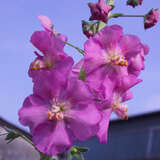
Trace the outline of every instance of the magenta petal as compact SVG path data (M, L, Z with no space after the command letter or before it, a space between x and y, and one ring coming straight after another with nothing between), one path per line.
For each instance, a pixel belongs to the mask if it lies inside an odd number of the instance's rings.
M64 58L59 62L61 63L57 64L53 70L56 70L61 73L65 75L65 76L69 76L67 75L71 72L73 64L74 64L74 62L72 58L73 57L68 56Z
M127 75L129 76L125 76L120 80L119 81L117 84L118 89L122 91L120 92L125 92L126 91L130 88L131 88L142 81L143 80L136 78L138 77L131 75Z
M110 104L112 103L113 93L115 85L115 82L109 78L107 77L106 77L102 84L101 89L101 93L102 91L104 99L106 102L105 101L106 107L105 107L106 109L109 105Z
M148 54L149 50L149 46L147 45L143 45L144 53L145 55Z
M35 145L41 152L45 154L52 155L52 156L57 154L60 153L67 151L72 145L74 141L74 138L70 131L65 125L63 121L59 121L57 122L52 122L44 123L38 126L35 130L33 136L33 141Z
M116 47L117 42L120 40L121 36L123 36L123 31L121 26L117 25L113 25L111 26L107 26L100 30L95 36L95 38L99 40L102 44L104 49L109 50L107 49L111 49L115 47Z
M88 105L83 105L85 106L80 105L75 108L75 109L73 108L71 112L70 122L69 122L75 137L79 140L82 141L86 140L91 137L95 135L97 133L99 126L98 128L98 123L101 119L101 116L99 112L96 108L94 104L90 104Z
M103 110L102 115L102 119L99 124L99 129L96 136L97 136L100 142L106 144L107 142L108 132L109 122L112 111L112 109L106 109L108 110Z
M55 55L53 56L58 55L65 55L65 53L63 51L64 45L65 45L63 41L58 37L54 35L50 36L47 32L43 31L37 31L32 34L30 42L45 55L46 54Z
M92 71L99 66L103 65L104 63L103 52L102 47L100 43L97 39L93 38L91 38L85 42L84 47L85 52L84 61L84 68L87 73L90 73L88 72Z
M100 86L101 86L102 83L105 78L107 73L107 69L106 66L102 66L100 67L99 67L88 74L87 73L86 79L86 83L90 86L91 90L95 90L98 91Z
M31 37L31 40L30 40L33 45L43 53L46 54L49 50L52 45L51 39L48 33L44 31L37 31L33 33Z
M128 90L124 93L123 93L122 97L121 95L122 99L121 102L124 102L133 98L132 92L129 90Z
M73 66L72 72L76 74L79 73L84 63L84 59L82 58L80 61Z
M46 121L48 117L47 118L48 107L46 102L38 96L36 95L30 95L32 96L28 96L25 100L23 104L23 107L19 110L18 115L19 113L19 119L20 123L24 125L25 126L29 126L32 132L36 126L37 127L40 124Z
M42 97L46 100L50 100L54 97L59 97L59 95L62 89L65 87L66 83L66 79L65 75L60 73L61 72L53 71L47 71L42 74L39 74L35 79L35 81L33 91L34 93L41 96Z
M132 75L138 76L140 73L142 69L143 71L144 67L144 57L142 55L138 54L138 55L131 59L130 61L130 65L128 66L128 70L129 74L134 74Z
M119 43L121 50L122 54L126 57L127 60L134 56L135 56L141 52L142 46L140 41L138 37L134 35L124 35L121 39Z
M68 99L72 101L72 103L76 102L75 103L82 101L82 102L85 101L85 102L88 101L92 101L93 99L93 97L88 86L83 81L79 80L76 78L70 78L68 82L67 91Z

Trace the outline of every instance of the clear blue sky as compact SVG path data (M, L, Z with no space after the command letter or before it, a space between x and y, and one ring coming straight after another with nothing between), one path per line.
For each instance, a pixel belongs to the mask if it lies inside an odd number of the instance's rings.
M86 38L82 33L81 28L81 19L87 20L90 14L89 9L86 4L90 1L84 0L27 0L19 0L13 1L9 0L1 1L0 10L0 74L1 72L0 81L0 115L12 122L19 125L17 113L22 104L25 97L32 93L32 84L31 80L28 76L27 73L29 65L35 57L33 53L34 48L29 41L31 34L36 30L42 30L41 25L37 18L38 15L42 14L51 18L57 31L68 36L68 41L82 48ZM136 34L140 37L142 41L150 46L150 52L146 59L146 70L141 75L143 82L132 89L135 98L129 102L129 114L133 115L151 111L160 110L160 22L154 27L146 31L143 28L143 19L139 18L120 18L111 20L108 24L121 24L124 28L124 33ZM133 9L130 7L125 6L126 0L116 0L116 8L113 12L120 12L134 14L142 14L148 12L148 9L160 7L160 1L156 0L152 1L144 0L143 6ZM74 57L76 62L82 57L77 51L67 46L65 49L68 54ZM89 2L96 2L96 0L92 0Z

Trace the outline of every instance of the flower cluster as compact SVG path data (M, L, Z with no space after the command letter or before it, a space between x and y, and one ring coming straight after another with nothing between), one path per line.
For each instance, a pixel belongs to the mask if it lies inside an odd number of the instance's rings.
M116 113L121 119L127 119L128 117L127 111L128 109L124 102L132 98L131 88L142 81L138 77L141 72L144 68L144 64L145 56L148 52L148 47L142 43L138 37L134 35L124 35L121 26L117 25L107 26L102 29L96 34L85 42L84 47L84 58L80 60L77 64L73 65L73 59L64 52L64 47L67 40L66 36L62 35L55 31L52 22L45 16L39 16L39 18L42 23L43 31L37 31L32 34L30 42L42 53L35 52L36 56L35 60L30 65L28 74L32 78L33 84L33 93L25 99L22 107L19 111L19 121L24 125L29 127L33 138L33 142L39 151L45 154L54 155L64 152L72 146L76 140L84 141L93 136L97 136L100 142L105 143L107 142L107 135L110 117L112 112Z

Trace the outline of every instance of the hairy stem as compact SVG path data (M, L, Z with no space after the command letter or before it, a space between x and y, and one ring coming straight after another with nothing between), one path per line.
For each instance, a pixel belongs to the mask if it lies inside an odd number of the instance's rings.
M68 42L64 41L64 43L74 48L83 55L84 55L84 50L81 49L75 46Z
M118 13L115 13L110 15L109 14L108 19L112 18L125 17L145 17L145 15L130 15Z

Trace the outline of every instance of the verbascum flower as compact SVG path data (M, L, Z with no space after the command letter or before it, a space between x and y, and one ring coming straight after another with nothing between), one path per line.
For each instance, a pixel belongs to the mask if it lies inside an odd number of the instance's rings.
M159 13L158 9L153 9L149 11L144 18L144 28L147 29L153 27L158 21L159 17Z
M88 3L88 5L90 9L91 13L91 18L90 16L89 20L100 20L104 22L105 24L107 21L108 15L110 11L112 8L113 7L104 2L104 0L98 0L98 3Z
M132 87L134 81L136 85L138 81L137 77L144 68L144 62L145 56L148 52L148 48L147 46L142 44L138 37L134 35L123 35L122 29L121 27L117 25L112 25L114 26L109 26L105 27L101 30L93 37L86 41L84 48L85 52L84 57L84 64L83 66L86 73L87 77L91 79L95 83L92 83L93 87L97 85L93 84L98 82L101 84L102 81L107 77L113 81L119 86L121 87L122 83L129 85L129 83Z
M100 142L105 144L107 143L108 131L109 123L111 114L114 112L120 119L127 120L128 118L128 113L127 115L128 107L124 102L131 99L133 97L131 92L129 89L127 90L117 88L114 83L110 80L105 81L101 85L101 87L98 93L96 94L99 94L99 97L97 97L97 108L101 111L102 115L102 119L99 124L99 131L97 132L97 136Z
M61 65L65 65L65 63L68 63L67 60L69 61L73 61L73 59L66 54L63 50L64 50L64 42L62 42L59 38L54 35L50 36L47 32L43 31L35 31L31 37L31 43L42 53L41 55L37 52L35 52L37 57L36 58L31 64L28 72L30 77L32 77L32 78L34 82L34 78L39 74L41 74L44 72L53 70Z
M45 30L46 31L35 31L32 35L30 41L41 53L40 55L37 51L33 53L35 53L37 57L35 59L31 64L28 72L30 77L34 80L38 74L43 74L43 72L47 72L55 69L56 68L63 68L62 66L66 67L65 66L65 63L73 63L73 59L67 55L64 51L64 47L65 45L64 41L68 40L67 39L65 36L61 35L62 36L56 36L55 31L54 32L52 23L48 17L44 16L39 16L39 20L40 19Z
M55 155L66 151L73 145L76 140L84 141L96 134L99 128L99 122L101 119L101 115L99 111L96 107L93 101L93 97L88 87L81 81L74 78L66 78L66 75L61 72L53 71L48 73L47 72L40 76L34 84L34 94L27 97L24 102L22 107L19 112L19 121L25 126L29 126L33 137L33 143L42 153L50 155Z

